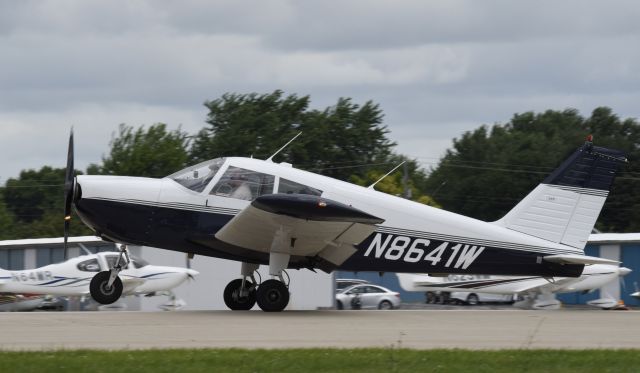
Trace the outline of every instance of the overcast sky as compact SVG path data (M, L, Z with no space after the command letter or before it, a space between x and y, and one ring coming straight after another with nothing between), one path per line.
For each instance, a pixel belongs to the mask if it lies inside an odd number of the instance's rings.
M69 127L76 128L76 168L84 169L88 163L100 161L118 124L147 125L159 122L194 133L204 126L206 110L202 104L226 92L269 93L276 89L311 97L313 109L334 104L339 97L351 97L359 104L371 99L382 106L391 138L398 143L397 151L431 164L451 145L451 139L484 124L507 121L514 113L535 110L576 108L587 117L596 106L609 106L622 117L640 117L640 1L421 1L292 1L129 1L20 1L0 0L0 185L26 168L64 165Z

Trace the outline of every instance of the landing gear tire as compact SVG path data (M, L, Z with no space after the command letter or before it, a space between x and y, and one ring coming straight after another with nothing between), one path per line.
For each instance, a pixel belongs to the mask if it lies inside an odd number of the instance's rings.
M116 302L121 296L123 289L123 285L120 278L116 277L111 287L107 287L110 276L110 271L103 271L96 274L92 279L90 283L90 293L93 299L99 303L106 305Z
M468 295L467 300L466 298L466 303L473 306L479 304L479 299L477 295L472 293L473 294Z
M289 301L289 292L285 284L277 280L272 279L264 281L258 288L257 293L257 302L259 307L266 312L278 312L284 310Z
M247 280L245 282L245 288L248 289L246 296L241 296L240 292L242 284L242 279L237 279L232 281L225 287L223 296L225 304L232 310L250 310L256 304L256 291L252 282Z

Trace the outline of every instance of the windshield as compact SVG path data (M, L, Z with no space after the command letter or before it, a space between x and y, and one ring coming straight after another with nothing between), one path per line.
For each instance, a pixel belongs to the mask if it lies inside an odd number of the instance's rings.
M196 192L202 192L219 170L222 165L224 164L225 158L217 158L212 160L206 161L182 170L168 176L168 178L172 179L187 188Z

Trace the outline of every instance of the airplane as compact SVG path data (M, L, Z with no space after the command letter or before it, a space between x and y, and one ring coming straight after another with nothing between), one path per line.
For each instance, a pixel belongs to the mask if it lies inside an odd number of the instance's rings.
M553 279L536 276L489 276L467 275L450 275L446 277L438 277L425 274L411 274L401 273L397 274L401 287L407 291L432 292L461 292L469 294L464 299L470 299L472 304L478 299L478 293L510 295L527 295L526 300L513 304L517 307L539 309L559 309L561 304L553 294L577 292L591 292L631 272L629 268L608 264L587 265L579 277L554 277ZM608 296L596 300L588 301L589 305L605 308L614 308L619 301Z
M42 294L62 296L82 296L90 294L90 283L95 274L113 267L120 256L118 252L103 252L95 254L82 255L63 262L32 269L13 271L4 270L0 268L0 293L25 294ZM150 265L143 259L131 256L128 265L123 267L120 273L123 286L122 295L150 295L167 292L181 284L188 279L196 277L199 273L193 269Z
M238 157L217 158L189 167L163 178L153 178L73 174L73 130L69 139L65 188L65 238L67 234L73 206L80 218L98 237L122 244L119 259L111 269L97 273L89 284L92 297L103 304L115 302L121 294L122 284L118 276L128 259L127 244L144 245L186 253L240 261L240 277L227 284L222 297L230 310L250 310L256 303L264 312L284 311L290 299L288 269L318 269L329 273L337 269L351 271L428 273L473 273L556 277L579 277L585 264L616 262L584 255L583 248L608 194L618 168L627 159L622 151L594 146L590 138L502 219L495 222L485 222L376 191L373 184L367 188L295 168L289 163L275 163L273 159L293 138L266 160ZM268 265L270 278L258 283L254 274L260 265Z
M640 291L636 282L634 282L635 290L635 292L629 295L637 299L640 299Z

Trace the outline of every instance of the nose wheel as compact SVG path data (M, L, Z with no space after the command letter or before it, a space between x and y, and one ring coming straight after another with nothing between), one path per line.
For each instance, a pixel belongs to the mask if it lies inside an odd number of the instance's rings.
M121 296L123 289L123 284L118 276L109 287L110 271L102 271L94 276L90 283L90 292L93 299L101 304L111 304L117 301Z
M119 272L129 263L129 257L126 245L121 245L120 250L120 254L113 268L108 271L103 271L96 274L92 279L90 283L90 293L93 299L99 303L104 304L111 304L117 301L122 294L123 288L122 280L118 276ZM124 262L124 265L120 264Z

